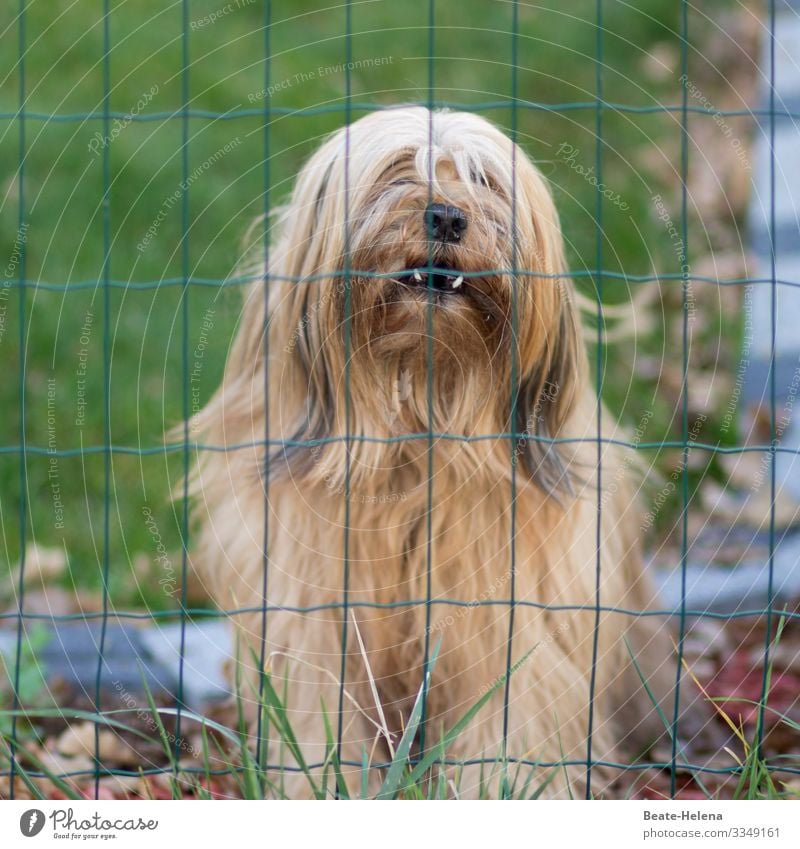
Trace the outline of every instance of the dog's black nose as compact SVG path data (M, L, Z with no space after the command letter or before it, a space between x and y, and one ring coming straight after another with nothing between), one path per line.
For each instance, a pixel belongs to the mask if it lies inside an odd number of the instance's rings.
M464 212L456 207L439 203L432 203L424 210L426 230L431 240L446 242L458 242L467 227L467 218Z

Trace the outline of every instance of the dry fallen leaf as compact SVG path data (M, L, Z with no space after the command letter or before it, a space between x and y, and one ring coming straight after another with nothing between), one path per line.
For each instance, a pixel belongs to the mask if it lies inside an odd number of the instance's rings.
M24 568L24 574L26 587L38 582L45 584L55 581L65 573L68 567L66 552L61 548L46 547L33 543L26 548ZM17 567L17 574L19 574L21 567L21 562Z

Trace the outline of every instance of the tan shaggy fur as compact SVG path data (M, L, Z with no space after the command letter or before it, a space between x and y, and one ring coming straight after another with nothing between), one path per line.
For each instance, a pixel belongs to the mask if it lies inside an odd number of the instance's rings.
M552 796L585 793L592 656L596 657L591 758L618 762L656 735L659 722L630 662L626 638L669 717L676 666L666 625L659 617L601 613L594 652L598 530L597 403L585 353L574 286L566 276L559 222L548 186L526 155L488 121L474 115L409 107L372 113L326 140L305 165L277 224L269 253L268 350L266 346L263 280L250 288L220 389L191 425L201 440L228 450L201 452L192 485L198 528L192 561L216 603L223 608L258 608L263 602L265 516L269 534L266 639L267 668L279 679L288 678L289 716L310 764L326 758L322 704L337 728L345 568L350 606L365 647L366 661L350 618L345 651L342 758L359 764L365 747L374 762L386 761L389 747L377 728L384 722L396 745L421 685L427 629L429 648L442 641L427 700L426 741L431 746L506 670L514 562L513 662L529 655L511 678L506 718L502 685L446 754L454 760L495 758L502 754L507 720L507 756L542 762L540 780L565 761L545 791ZM601 605L643 612L654 603L640 560L635 466L629 452L605 444L602 459L599 596ZM460 242L429 242L424 211L431 199L463 209L469 222ZM248 611L235 616L248 699L257 688L253 659L261 653L262 614ZM414 284L405 270L424 268L432 266L468 273L456 294ZM468 766L459 777L461 794L477 794L478 766ZM592 790L602 793L614 775L601 767L593 770ZM603 438L622 438L611 418L603 417ZM382 710L376 708L369 677L373 676ZM288 791L304 793L300 779Z

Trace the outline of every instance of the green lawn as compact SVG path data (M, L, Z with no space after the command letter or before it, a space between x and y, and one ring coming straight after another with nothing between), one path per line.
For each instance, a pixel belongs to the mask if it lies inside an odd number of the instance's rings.
M155 526L169 552L180 552L180 513L169 504L168 489L180 478L181 455L162 452L163 431L180 421L186 383L181 354L208 338L194 398L208 399L219 379L238 308L237 286L221 284L236 263L244 230L264 206L264 106L284 109L269 117L270 203L285 198L299 165L327 132L343 124L345 7L300 1L273 3L271 82L281 89L265 97L263 3L209 0L189 3L189 107L205 114L189 120L188 174L199 170L187 193L179 189L184 175L181 120L183 43L181 3L167 0L115 0L111 17L111 110L137 118L115 124L107 164L111 175L108 273L115 286L107 295L102 286L104 251L103 205L104 161L95 133L103 133L103 35L100 0L36 0L27 4L25 166L26 284L24 307L26 441L31 448L75 451L58 459L32 451L27 456L26 540L67 549L74 583L97 587L104 558L104 350L110 357L111 442L134 452L113 454L108 494L112 604L163 607L176 603L158 590L140 587L131 566L137 555L156 560ZM667 231L655 216L651 196L668 190L642 164L646 150L677 163L679 117L607 110L603 114L603 179L621 201L602 203L603 266L632 274L679 270ZM433 98L462 105L499 104L485 114L510 127L512 5L506 1L437 2ZM353 106L429 100L428 2L365 0L353 3ZM518 97L548 104L586 104L595 98L595 2L520 4ZM574 269L594 269L597 251L596 192L579 168L595 166L595 108L577 107L558 111L524 108L519 111L519 140L553 182ZM630 5L605 0L604 99L643 107L680 101L679 69L664 73L657 83L643 72L645 56L656 44L677 46L678 4L649 0ZM7 116L18 109L19 72L16 3L0 8L0 263L11 268L18 240L19 124ZM610 352L608 399L617 414L634 425L649 407L663 426L648 437L663 439L672 413L653 401L653 380L634 376L633 343ZM20 444L19 290L5 290L5 323L0 349L2 363L0 445ZM20 455L0 453L0 511L3 555L13 564L19 556ZM188 273L206 284L183 288L184 197L188 197ZM625 280L605 278L604 297L609 303L628 300L630 286ZM680 343L654 334L641 345L678 360ZM556 151L566 142L578 151L570 165ZM53 502L53 481L58 484L63 513ZM188 299L188 328L183 323L182 298ZM151 508L154 522L146 523L142 508ZM234 113L225 120L205 113Z

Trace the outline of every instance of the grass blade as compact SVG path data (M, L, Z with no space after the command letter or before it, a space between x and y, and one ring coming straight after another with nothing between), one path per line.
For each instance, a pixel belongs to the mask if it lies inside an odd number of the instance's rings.
M377 794L377 799L393 799L400 787L407 765L411 746L416 735L422 714L423 702L423 696L427 689L441 646L442 638L440 637L431 655L424 681L421 685L406 727L383 783Z

